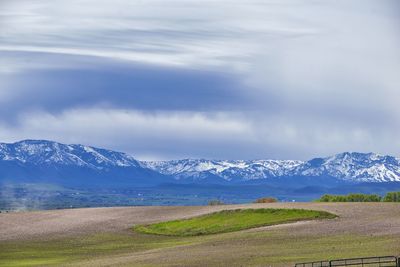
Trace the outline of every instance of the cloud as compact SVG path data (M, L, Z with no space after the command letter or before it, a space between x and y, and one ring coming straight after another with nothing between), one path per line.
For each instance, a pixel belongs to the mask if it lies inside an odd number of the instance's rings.
M400 108L398 104L400 80L398 73L400 68L399 3L395 0L351 0L329 1L320 0L212 1L177 0L171 1L151 0L145 1L51 0L37 1L18 0L0 2L0 108L1 138L8 140L23 138L45 138L85 143L124 150L143 157L166 158L189 157L246 158L305 158L331 154L347 150L370 151L399 155L395 148L399 143ZM115 125L115 131L107 129L108 125Z
M240 86L240 80L226 73L205 71L198 71L139 64L118 64L108 61L98 61L92 58L81 57L77 59L68 59L67 63L72 66L78 62L83 62L80 67L31 70L20 73L14 73L3 75L3 89L0 93L0 120L13 121L21 113L25 113L32 110L40 110L55 113L59 113L67 109L87 107L108 107L158 111L165 110L212 111L234 110L250 104L246 94ZM65 63L64 57L52 56L53 61L61 60ZM85 66L88 62L92 62L93 66Z
M57 115L40 112L31 113L20 116L19 123L14 125L0 124L0 139L9 142L29 138L54 140L66 143L81 143L123 151L127 152L140 159L165 159L194 158L239 159L276 158L281 159L308 159L315 156L330 155L333 147L339 151L383 152L396 155L396 149L400 143L395 132L385 132L370 128L348 124L342 125L328 121L316 121L315 118L297 121L290 118L267 116L260 120L253 120L242 114L226 113L183 112L146 112L135 110L117 109L91 108L89 109L71 109ZM398 133L400 126L395 126ZM374 140L378 137L380 142Z
M304 17L309 17L309 22L319 27L319 34L305 36L288 41L280 39L270 42L270 50L255 61L253 67L249 72L248 81L255 88L266 91L273 91L287 105L293 105L304 110L317 108L321 111L325 109L331 110L340 114L342 110L348 111L348 115L360 111L370 114L381 110L388 114L398 111L395 99L400 98L400 92L398 88L400 81L397 71L400 67L400 52L397 48L400 43L398 28L399 16L389 9L395 6L395 2L391 1L380 2L376 1L340 1L333 3L325 4L300 13Z
M240 146L243 140L250 138L251 134L247 123L228 114L220 113L214 114L186 112L152 113L133 110L113 109L98 109L75 109L66 111L58 115L40 112L22 115L18 124L12 126L4 124L0 126L1 132L0 139L10 141L29 138L46 139L54 139L58 141L69 143L83 143L106 147L129 152L140 158L175 157L183 156L188 157L192 155L203 156L207 155L212 147L223 150L236 143Z
M269 0L266 5L257 1L202 1L202 5L194 1L173 1L167 2L158 0L148 1L112 1L78 0L68 1L58 0L35 2L23 0L2 3L2 33L0 37L0 51L52 53L70 55L93 56L148 63L197 68L217 68L243 69L249 64L248 60L257 55L264 49L263 41L314 34L314 28L291 21L290 14L297 10L292 7L292 0L283 5Z

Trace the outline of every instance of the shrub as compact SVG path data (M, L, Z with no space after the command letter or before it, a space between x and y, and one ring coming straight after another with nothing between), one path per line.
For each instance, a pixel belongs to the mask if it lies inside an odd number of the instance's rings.
M376 194L359 194L339 195L332 195L326 194L321 197L318 201L321 202L380 202L382 199L382 197Z
M384 202L400 202L400 192L388 192L383 199Z
M275 198L271 197L263 197L265 198L260 198L254 201L253 203L274 203L279 201Z
M210 200L208 203L209 207L210 206L225 205L225 203L219 200Z

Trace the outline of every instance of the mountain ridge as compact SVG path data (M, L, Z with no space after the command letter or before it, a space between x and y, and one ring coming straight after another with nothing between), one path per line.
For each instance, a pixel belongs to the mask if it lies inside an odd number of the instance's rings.
M250 160L222 160L188 159L165 161L140 161L126 153L77 144L69 145L46 140L24 140L14 143L0 143L0 162L2 167L0 171L0 180L12 180L12 177L22 177L29 181L29 175L50 178L62 178L66 181L72 168L74 176L79 176L79 179L85 180L84 175L89 175L95 182L98 175L104 179L110 179L109 184L117 180L123 184L135 185L135 180L145 184L153 184L166 182L223 183L268 181L276 181L291 178L299 180L299 177L305 177L311 182L322 183L324 179L335 179L341 182L351 182L355 183L370 182L400 182L400 159L390 156L373 153L346 152L323 158L315 158L307 161L291 160L272 160L268 159ZM7 168L12 170L7 174ZM35 172L42 173L37 175ZM80 170L83 174L79 174Z
M0 184L27 183L36 183L55 184L64 186L81 188L100 187L150 186L166 182L173 182L172 178L154 171L147 168L143 168L139 162L131 156L125 153L88 146L78 145L68 145L51 141L43 140L25 140L9 144L5 143L0 143Z
M0 143L0 157L3 157L3 160L18 160L22 162L41 163L58 163L67 165L70 164L84 165L96 168L98 164L104 163L104 164L112 166L140 166L139 162L129 155L125 153L115 151L76 144L69 144L69 145L46 140L24 140L17 142L8 144L6 143ZM77 157L77 154L84 155L86 151L86 158Z
M392 156L386 156L374 153L344 152L330 157L320 158L315 158L308 161L290 160L235 160L231 161L223 160L198 160L192 159L167 161L149 162L144 163L147 167L165 174L174 175L178 178L182 179L189 178L199 178L206 177L208 173L218 176L226 180L233 180L239 176L246 180L252 180L282 177L297 177L301 176L310 177L319 177L323 176L336 178L340 180L345 180L351 182L396 182L400 181L400 160Z

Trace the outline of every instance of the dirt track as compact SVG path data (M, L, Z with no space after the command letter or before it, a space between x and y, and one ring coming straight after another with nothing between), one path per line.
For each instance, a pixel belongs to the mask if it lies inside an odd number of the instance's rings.
M132 207L110 208L97 208L28 212L0 214L0 241L11 240L47 239L69 236L108 232L120 232L127 231L132 225L194 216L224 209L247 208L265 208L269 207L280 208L301 208L325 210L336 214L340 217L334 220L305 222L269 227L274 229L279 228L290 229L293 234L310 234L325 235L331 233L339 234L356 233L371 235L400 235L400 205L393 203L277 203L273 204L263 204L193 207ZM265 227L248 231L266 231Z

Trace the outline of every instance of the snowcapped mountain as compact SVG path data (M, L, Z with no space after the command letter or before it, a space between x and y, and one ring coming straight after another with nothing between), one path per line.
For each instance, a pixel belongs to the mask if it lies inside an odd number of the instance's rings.
M180 180L190 179L195 181L205 179L211 175L229 181L248 181L252 180L294 177L326 177L348 182L400 182L400 160L391 156L384 156L372 153L349 153L347 152L330 157L322 158L316 158L306 162L293 160L247 160L249 161L237 160L230 161L222 160L196 160L192 159L154 162L142 162L143 165L160 173L173 176Z
M0 143L0 188L2 184L27 183L35 183L54 184L71 187L82 188L105 187L103 188L134 186L143 186L154 185L174 181L171 177L166 176L144 167L136 160L132 156L122 153L109 150L80 145L67 145L55 142L40 140L26 140L10 144Z
M0 183L21 182L53 183L71 186L131 186L156 185L164 183L252 183L276 181L283 186L296 184L317 185L325 185L329 182L400 182L400 159L390 156L385 156L372 153L344 153L324 158L316 158L309 161L285 160L221 160L189 159L166 161L144 161L140 162L128 154L82 145L67 145L49 141L39 140L27 140L10 144L0 143Z
M317 158L304 163L295 168L293 171L296 175L307 176L329 176L348 181L357 182L396 182L400 181L400 159L390 156L385 156L373 153L352 153L346 152L331 157L323 158Z
M174 176L178 179L185 179L192 178L195 180L200 180L212 175L228 181L237 180L250 180L284 176L291 170L302 164L304 162L292 160L211 160L199 159L201 160L190 159L181 160L148 162L142 162L143 165L149 168L157 171L161 173Z
M97 169L102 169L108 167L140 167L140 163L132 157L124 153L123 153L81 145L67 145L49 141L39 140L26 140L11 144L0 143L0 160L7 161L14 161L22 163L28 163L34 165L48 165L55 164L86 167Z

